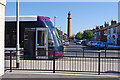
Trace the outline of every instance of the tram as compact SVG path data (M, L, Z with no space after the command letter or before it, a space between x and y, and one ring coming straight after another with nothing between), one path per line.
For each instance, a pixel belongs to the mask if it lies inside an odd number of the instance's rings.
M55 55L58 56L64 56L64 48L59 37L55 27L53 26L52 22L51 22L49 17L41 16L20 16L20 48L24 48L24 58L27 59L45 58L51 58L53 57L53 53L55 50ZM16 21L16 17L12 16L6 16L5 19L5 48L15 48L16 46L16 32L17 28L16 25L17 25Z

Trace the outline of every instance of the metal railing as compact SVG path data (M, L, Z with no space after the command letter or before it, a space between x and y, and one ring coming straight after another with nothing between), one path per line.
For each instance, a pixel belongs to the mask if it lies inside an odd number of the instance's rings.
M25 59L25 57L24 53L29 51L23 51L25 50L20 51L21 55L20 56L20 67L18 68L16 68L16 51L14 50L9 50L5 51L5 63L5 68L6 70L10 70L11 73L13 69L14 70L38 70L53 71L54 74L57 71L67 71L84 72L94 72L98 73L99 76L101 72L102 73L114 72L118 73L120 72L119 69L119 59L120 61L119 51L118 53L113 51L115 53L111 53L113 52L109 50L106 50L106 55L105 52L101 51L91 52L84 49L81 51L62 51L64 52L64 56L62 56L56 55L56 51L52 51L53 55L52 57L47 56L48 58L43 59L42 57L42 59L37 56L28 56L33 58L29 59ZM10 52L8 53L6 53L6 52ZM49 52L48 50L47 52ZM38 52L39 54L39 51ZM116 56L113 56L114 55Z

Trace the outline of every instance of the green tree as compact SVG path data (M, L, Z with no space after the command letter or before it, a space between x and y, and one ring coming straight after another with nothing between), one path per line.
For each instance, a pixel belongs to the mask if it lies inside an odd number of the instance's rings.
M69 36L71 37L69 38L73 40L75 36L76 35L72 35L73 36Z
M94 35L92 31L86 30L83 32L83 36L81 36L85 39L92 39L90 38L94 37Z
M58 33L58 35L60 35L60 31L56 26L56 29Z
M81 38L82 40L82 34L83 33L79 32L75 35L75 38L80 40Z

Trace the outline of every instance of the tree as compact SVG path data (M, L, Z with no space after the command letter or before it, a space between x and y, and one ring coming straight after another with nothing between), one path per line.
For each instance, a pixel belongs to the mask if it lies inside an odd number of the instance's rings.
M69 37L71 38L69 39L72 39L72 41L75 37L75 35L73 35Z
M58 33L59 37L60 35L60 31L56 26L56 29Z
M83 33L79 32L75 35L75 38L80 40L81 38L82 40L82 34Z
M86 30L83 32L83 36L81 36L85 39L92 39L90 38L94 37L94 35L92 31Z

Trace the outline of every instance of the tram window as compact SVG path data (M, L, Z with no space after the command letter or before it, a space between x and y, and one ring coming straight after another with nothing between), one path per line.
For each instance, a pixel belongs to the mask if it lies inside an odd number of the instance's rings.
M51 21L46 21L47 25L48 27L49 25L49 28L52 34L52 36L54 40L55 46L58 46L56 47L60 46L61 43L57 32L56 31L56 30Z
M37 42L38 46L44 46L44 37L45 39L44 34L45 36L44 31L38 31L38 37L36 38L38 38Z
M16 45L16 34L15 30L7 28L6 30L5 41L5 46L8 47L15 47Z

